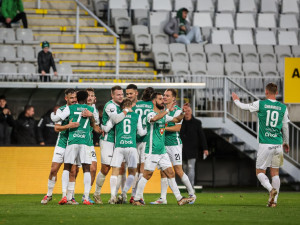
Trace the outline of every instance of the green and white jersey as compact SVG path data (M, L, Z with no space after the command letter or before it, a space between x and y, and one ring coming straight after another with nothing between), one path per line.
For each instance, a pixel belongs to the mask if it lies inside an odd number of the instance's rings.
M68 139L69 133L69 129L67 129L67 130L59 132L56 144L56 146L60 147L65 149L67 146ZM69 122L69 118L67 118L58 123L63 126L68 124ZM67 105L65 105L63 106L58 109L56 113L62 113L64 109L65 109Z
M94 108L85 104L76 104L66 107L62 113L57 115L63 120L69 116L69 120L80 123L79 127L70 129L69 128L68 145L79 144L90 146L91 140L91 136L90 119L85 117L80 116L82 112L86 109L93 113L94 113Z
M174 132L166 131L165 134L165 146L176 146L182 144L182 142L180 138L179 132ZM182 109L180 107L176 106L175 105L175 110L169 112L168 115L172 117L176 117L178 116L182 113ZM177 125L173 122L168 122L167 127L171 127ZM182 120L180 123L176 123L178 124L182 124Z
M92 107L94 108L94 112L93 112L95 120L95 124L98 125L100 124L99 116L99 112L96 108L95 104L93 104ZM94 146L93 139L93 127L90 127L91 137L91 141L89 145L90 146Z
M153 105L152 101L138 101L134 107L132 107L132 109L133 111L141 116L143 128L146 129L147 125L147 119L146 117L149 112L153 110ZM137 134L137 138L136 142L138 143L145 142L144 139L145 138L144 136L142 137L138 135Z
M110 118L113 114L118 114L122 112L118 104L117 104L112 100L111 100L105 104L103 112L102 123L105 127ZM113 143L115 143L115 128L113 128L107 133L106 133L104 137L101 135L100 139Z
M146 130L143 131L141 116L134 112L128 112L123 120L117 124L116 124L115 128L116 134L116 138L115 147L118 148L127 148L131 147L132 148L136 148L136 144L137 132L141 135L145 135L146 134Z
M166 153L165 142L165 124L173 120L173 117L171 117L167 115L165 116L161 119L155 122L150 122L152 118L156 116L158 113L151 111L147 116L147 134L145 139L146 143L145 153L148 154L164 154Z

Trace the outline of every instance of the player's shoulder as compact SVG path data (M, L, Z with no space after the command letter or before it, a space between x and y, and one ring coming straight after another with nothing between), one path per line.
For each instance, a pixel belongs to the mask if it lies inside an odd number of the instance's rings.
M88 110L92 112L96 109L92 106L86 105L84 105L87 109Z
M68 105L64 105L60 107L59 110L63 111L67 106Z
M181 110L182 112L182 108L181 108L177 105L175 105L176 112L177 110Z

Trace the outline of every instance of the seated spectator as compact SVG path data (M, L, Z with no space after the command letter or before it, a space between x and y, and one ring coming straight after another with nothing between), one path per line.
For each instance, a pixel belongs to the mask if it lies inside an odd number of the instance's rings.
M50 45L49 42L46 41L42 42L42 52L41 50L38 54L38 73L41 73L40 80L44 82L51 81L50 76L48 75L46 75L50 73L50 67L52 67L55 76L57 76L57 72L53 56L51 52L49 50Z
M189 22L186 20L188 13L188 9L184 8L181 8L177 13L176 17L172 18L165 26L164 29L165 33L169 35L170 37L170 42L173 43L177 42L178 43L189 44L192 42L199 43L203 42L201 35L200 28L198 27L191 27Z
M55 123L51 120L50 116L52 112L56 113L56 111L59 107L60 106L55 106L55 107L47 112L40 120L37 126L37 133L38 143L41 145L50 145L54 146L56 143L58 135L58 133L56 133L54 129Z
M34 107L31 105L27 105L24 110L19 116L17 120L14 123L14 127L13 136L16 143L18 145L28 146L37 144L36 133L36 122L33 117L34 115Z
M4 23L5 24L7 28L11 28L11 23L18 22L16 21L22 20L23 26L24 28L28 28L26 13L24 11L22 0L2 0L0 18L0 22Z
M10 143L11 127L13 124L13 119L11 115L11 112L8 107L6 99L4 95L0 96L0 146L7 145L11 144Z

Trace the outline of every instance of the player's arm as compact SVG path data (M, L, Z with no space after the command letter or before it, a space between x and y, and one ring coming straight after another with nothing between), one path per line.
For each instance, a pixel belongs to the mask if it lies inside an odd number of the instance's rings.
M137 131L138 135L143 136L145 136L147 134L147 130L143 128L141 116L139 116L137 127Z
M166 127L165 130L171 132L180 132L181 128L181 124L177 124L174 126L170 127Z
M286 109L282 123L282 127L283 143L283 148L286 153L290 152L289 151L289 132L288 121L289 123L288 113L287 109Z
M150 122L155 122L161 119L169 113L169 111L173 111L175 108L173 107L177 104L176 103L175 101L169 108L166 109L168 110L162 111L153 117L152 117Z
M71 119L67 125L61 125L61 123L56 123L54 129L57 132L61 132L72 128L76 128L79 127L80 123L78 122L72 122L73 119Z
M106 125L103 125L102 123L101 127L104 132L108 133L114 126L114 124L111 119L107 121Z
M59 108L56 112L57 113L52 112L51 115L51 120L56 123L60 121L65 120L70 114L70 110L68 106L66 106L66 107L62 112Z
M256 101L250 104L247 104L241 103L239 98L237 94L233 92L232 95L233 100L237 107L243 110L247 110L251 112L254 112L259 111L259 101Z

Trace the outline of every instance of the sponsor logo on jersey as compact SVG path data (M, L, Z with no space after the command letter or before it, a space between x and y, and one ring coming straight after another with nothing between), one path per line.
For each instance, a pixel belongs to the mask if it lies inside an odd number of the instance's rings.
M279 106L269 105L265 105L264 108L269 109L281 110L281 107Z
M271 137L275 138L278 137L277 134L273 134L269 132L266 132L265 135L265 137Z
M126 141L127 140L122 140L121 139L120 144L133 144L133 141L132 140Z
M114 112L115 110L116 109L112 108L111 107L110 112Z
M165 130L165 128L160 128L160 134L163 135Z
M77 133L73 134L73 137L76 138L85 138L87 136L84 134L75 134Z

